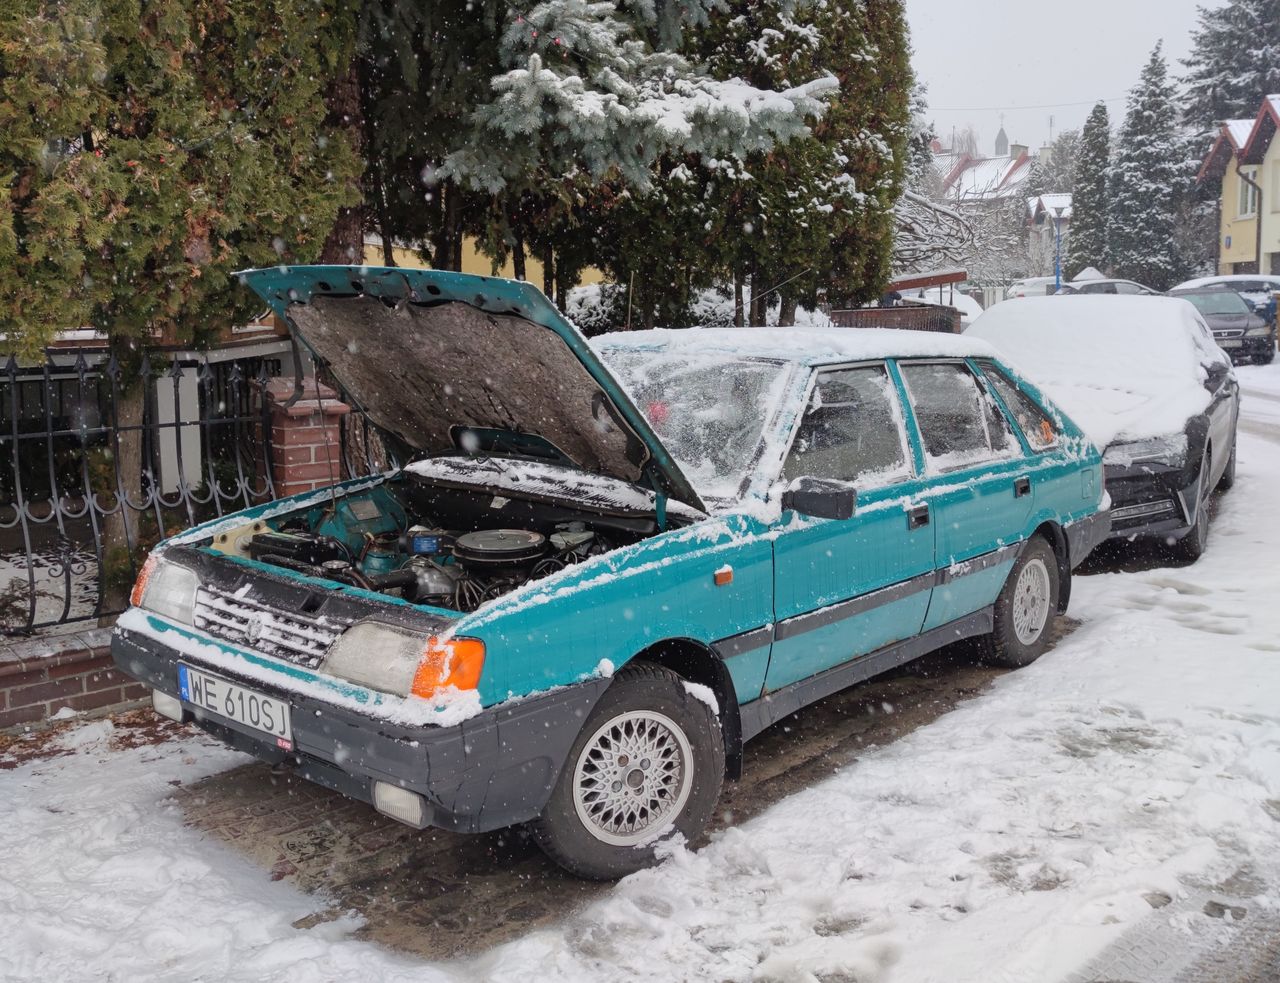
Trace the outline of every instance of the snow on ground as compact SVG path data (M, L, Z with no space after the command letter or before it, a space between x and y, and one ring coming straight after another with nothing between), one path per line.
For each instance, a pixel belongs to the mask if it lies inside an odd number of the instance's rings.
M1152 913L1146 894L1178 895L1193 880L1223 879L1248 862L1271 887L1254 908L1280 909L1276 863L1280 830L1280 589L1280 449L1242 433L1238 485L1222 501L1207 555L1193 567L1097 575L1077 580L1071 613L1083 623L1033 667L1001 677L989 692L717 838L696 855L677 848L663 867L632 876L566 921L465 962L426 964L351 938L355 916L297 930L295 920L326 907L185 826L169 790L244 760L198 736L156 747L114 751L107 727L62 738L67 754L0 772L0 978L297 981L373 978L384 980L854 980L860 983L1052 983ZM1192 938L1232 932L1225 921L1188 913L1179 927Z

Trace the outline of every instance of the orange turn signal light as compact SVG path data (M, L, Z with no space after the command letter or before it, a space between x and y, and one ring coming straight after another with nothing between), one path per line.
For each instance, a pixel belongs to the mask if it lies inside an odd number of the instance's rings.
M733 580L733 569L726 567L715 571L713 577L715 585L720 586L724 586L730 584Z
M136 607L141 605L148 581L158 563L157 555L151 554L147 558L136 580L131 592L130 599L131 604Z
M461 637L447 638L432 636L428 641L414 678L411 690L412 695L426 699L434 698L446 689L473 690L477 688L485 660L485 644L479 639Z

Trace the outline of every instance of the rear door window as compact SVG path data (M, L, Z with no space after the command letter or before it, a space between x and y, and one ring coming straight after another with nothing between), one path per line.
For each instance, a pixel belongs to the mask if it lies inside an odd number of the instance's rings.
M1031 448L1036 451L1045 451L1057 445L1058 433L1052 421L1042 409L1010 379L991 362L981 360L979 364L985 377L1012 415Z
M899 363L922 439L928 470L935 473L967 467L987 461L1015 456L1020 452L1011 429L997 406L983 390L966 364L952 362L930 362L926 363Z
M883 364L828 371L819 374L809 403L784 466L783 476L787 481L803 476L851 481L870 488L910 476L906 438L897 396Z

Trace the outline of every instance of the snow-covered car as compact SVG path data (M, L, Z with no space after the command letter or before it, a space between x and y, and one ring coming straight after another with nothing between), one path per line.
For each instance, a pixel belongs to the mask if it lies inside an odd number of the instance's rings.
M1280 293L1280 276L1259 274L1232 274L1191 279L1175 286L1171 292L1215 286L1224 286L1239 293L1255 310L1261 310L1267 307L1275 294Z
M1057 279L1052 276L1039 276L1026 278L1016 281L1010 285L1006 292L1006 299L1018 299L1035 296L1043 296L1053 292Z
M1276 347L1276 325L1266 320L1246 303L1241 294L1221 284L1173 290L1169 295L1186 300L1194 305L1205 320L1219 346L1235 361L1252 361L1257 364L1269 364L1274 358Z
M410 824L476 832L527 822L549 856L581 876L614 877L650 863L663 836L697 837L714 809L723 778L739 770L743 742L802 706L962 637L976 637L993 663L1022 666L1042 654L1069 596L1071 570L1107 532L1100 454L1077 427L979 341L951 335L894 331L717 329L602 335L593 347L529 284L439 271L283 266L242 275L335 377L404 467L235 514L178 535L154 551L112 636L115 663L153 689L155 709Z
M1056 294L1064 296L1086 295L1157 296L1161 296L1160 292L1131 280L1102 278L1090 278L1088 279L1079 279L1063 284Z
M979 318L965 334L991 343L1032 379L1104 449L1106 486L1111 502L1112 538L1152 537L1167 541L1178 556L1194 561L1206 547L1209 531L1208 499L1214 490L1234 483L1239 390L1230 359L1218 346L1196 307L1183 299L1081 297L1067 304L1050 298L1018 305L998 305Z

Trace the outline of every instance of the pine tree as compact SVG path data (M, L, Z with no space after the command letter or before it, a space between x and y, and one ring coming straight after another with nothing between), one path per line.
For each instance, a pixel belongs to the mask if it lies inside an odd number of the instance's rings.
M1199 8L1199 25L1193 32L1193 51L1182 63L1188 72L1183 79L1185 89L1184 120L1202 134L1209 132L1219 120L1254 117L1264 96L1280 92L1280 0L1231 0L1223 6L1213 9Z
M1108 188L1108 175L1110 168L1110 121L1105 102L1097 102L1090 114L1083 129L1071 187L1072 199L1072 214L1064 272L1072 278L1088 267L1104 270L1108 265L1108 239L1110 204Z
M1178 259L1175 244L1175 224L1183 176L1183 147L1177 127L1173 88L1169 81L1160 43L1156 45L1136 87L1129 94L1125 121L1120 133L1107 185L1111 203L1109 218L1109 258L1114 276L1139 281L1161 291L1176 282Z

